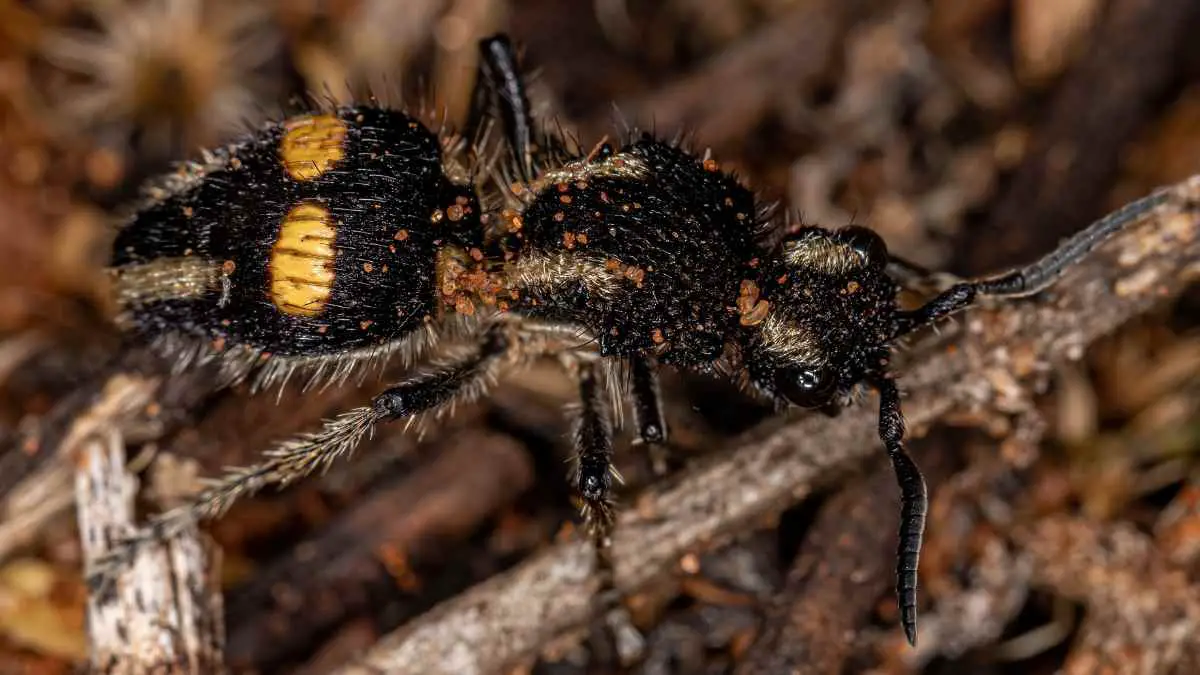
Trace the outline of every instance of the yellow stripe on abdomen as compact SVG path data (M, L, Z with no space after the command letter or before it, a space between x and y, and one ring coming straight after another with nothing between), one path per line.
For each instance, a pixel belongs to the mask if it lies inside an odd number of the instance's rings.
M345 157L344 145L347 131L346 123L333 114L299 116L287 121L280 147L280 158L287 173L293 180L302 181L313 180L334 167Z
M278 238L272 250L269 267L271 298L277 308L287 314L310 317L319 315L329 299L335 279L334 265L336 253L334 245L336 233L331 214L323 206L312 203L302 203L292 208L283 220Z

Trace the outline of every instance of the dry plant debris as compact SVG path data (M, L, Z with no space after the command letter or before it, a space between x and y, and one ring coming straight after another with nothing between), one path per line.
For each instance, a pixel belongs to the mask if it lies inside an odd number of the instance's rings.
M978 274L1039 255L1092 219L1163 184L1189 194L1091 258L1051 293L1024 303L973 312L900 354L910 427L927 435L911 447L936 476L924 559L921 649L909 651L896 631L887 570L896 495L872 478L878 458L870 400L838 417L777 419L718 384L679 377L665 382L675 435L672 476L656 479L637 450L617 452L623 487L617 577L646 645L639 675L704 672L1192 672L1200 656L1196 635L1200 335L1195 174L1200 173L1198 3L1191 0L956 0L600 0L582 5L541 0L350 0L342 2L151 0L0 0L0 558L0 673L65 673L102 661L112 672L141 672L170 659L176 672L329 673L333 672L586 673L604 651L586 636L591 568L563 482L565 384L552 368L537 368L419 442L389 429L329 474L240 505L209 529L221 555L189 535L142 561L125 588L155 600L153 618L120 599L89 598L81 574L103 540L78 534L119 527L194 488L195 478L251 461L264 447L368 396L376 382L302 395L205 394L206 372L177 378L151 359L132 359L139 376L105 390L100 374L117 352L101 275L110 217L145 177L221 138L240 120L276 114L298 93L348 100L372 90L391 101L444 108L450 121L463 119L478 37L508 30L538 67L535 102L587 142L619 132L618 117L671 134L681 127L754 188L818 225L866 224L882 233L894 251L931 268ZM80 421L54 416L67 402L97 396Z

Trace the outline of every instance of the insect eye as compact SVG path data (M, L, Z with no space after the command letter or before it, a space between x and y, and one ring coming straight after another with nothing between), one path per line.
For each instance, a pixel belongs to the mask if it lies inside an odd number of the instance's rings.
M788 368L777 370L775 377L776 389L790 402L798 407L809 408L819 407L829 402L834 392L836 380L830 368Z
M883 267L888 263L888 251L885 243L879 235L870 229L858 226L849 226L839 231L838 235L841 240L855 250L863 259L867 265Z

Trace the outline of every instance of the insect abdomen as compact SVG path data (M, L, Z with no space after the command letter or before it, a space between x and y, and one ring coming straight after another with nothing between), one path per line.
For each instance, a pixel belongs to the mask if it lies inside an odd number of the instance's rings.
M297 117L269 126L220 152L220 162L203 168L196 179L141 208L117 236L113 252L113 274L123 321L134 331L152 338L173 332L211 341L219 348L238 346L273 355L310 357L334 354L389 343L420 327L436 309L436 264L440 247L453 235L448 228L478 229L478 205L472 187L456 185L445 175L440 140L413 117L379 108L359 107ZM442 216L452 206L464 214L454 222Z

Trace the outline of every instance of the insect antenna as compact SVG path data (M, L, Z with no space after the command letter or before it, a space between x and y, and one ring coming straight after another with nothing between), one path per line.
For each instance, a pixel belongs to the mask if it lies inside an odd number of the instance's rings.
M899 391L894 381L885 375L873 379L871 383L880 392L879 433L892 464L901 493L901 513L896 572L896 592L901 614L901 623L909 644L916 647L917 595L919 558L928 508L927 488L921 472L903 446L905 427Z
M1159 190L1149 195L1127 204L1072 236L1051 252L1032 264L995 276L973 282L978 294L999 297L1022 297L1036 294L1049 286L1071 266L1113 235L1121 231L1136 219L1166 202L1171 194L1165 190Z
M530 104L511 42L506 35L497 35L483 40L479 45L480 61L478 76L486 80L487 86L475 86L476 100L468 128L475 128L483 124L481 118L488 109L498 111L502 119L510 150L516 163L517 172L522 182L527 183L533 181L536 171L534 155L535 135Z
M1087 227L1035 262L994 276L957 283L920 308L897 313L891 336L893 340L972 305L978 297L1011 298L1027 297L1043 291L1053 283L1071 266L1078 262L1088 253L1143 215L1166 202L1170 196L1169 191L1159 190L1148 196L1130 203Z

